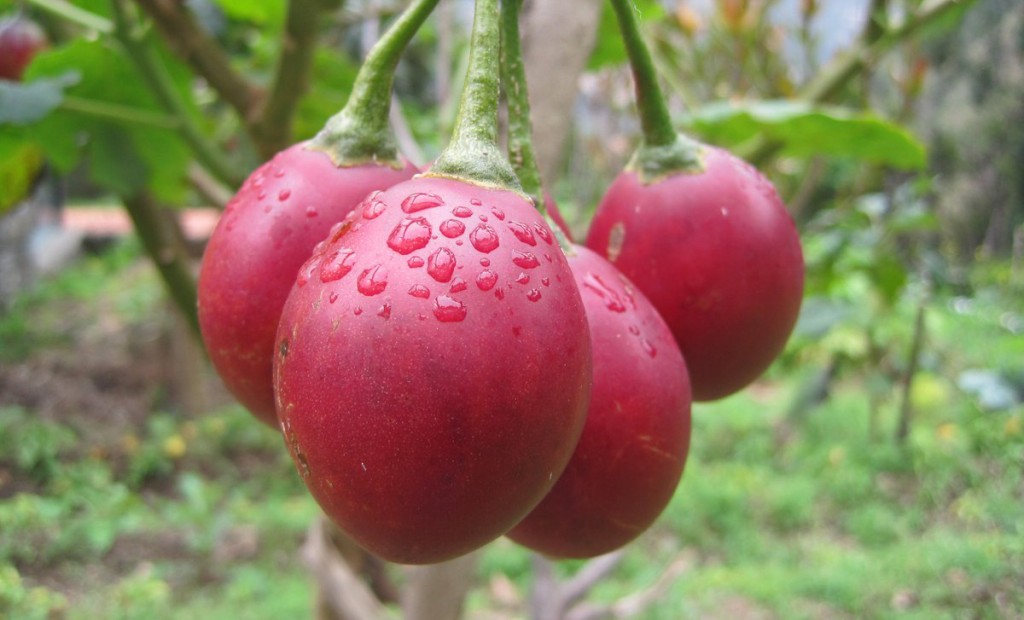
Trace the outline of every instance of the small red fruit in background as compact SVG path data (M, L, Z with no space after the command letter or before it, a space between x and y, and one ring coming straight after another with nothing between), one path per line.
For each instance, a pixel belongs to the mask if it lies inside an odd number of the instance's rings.
M23 17L16 16L0 19L0 79L19 81L22 77L24 71L35 55L47 45L46 37L43 31L35 22Z
M567 257L587 313L592 344L594 382L586 424L571 461L553 489L535 509L507 535L514 541L547 555L564 558L584 558L606 553L625 545L650 527L668 504L682 475L689 448L691 395L685 362L669 329L647 299L603 257L581 246Z

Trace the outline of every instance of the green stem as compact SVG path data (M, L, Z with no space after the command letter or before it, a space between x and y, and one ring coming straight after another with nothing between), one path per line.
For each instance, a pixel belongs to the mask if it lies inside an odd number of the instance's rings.
M563 252L574 253L571 242L566 238L561 228L551 217L546 206L540 172L533 147L528 88L521 48L519 17L522 0L502 0L501 9L501 78L505 91L508 108L508 147L510 163L522 186L523 192L529 196L554 233Z
M80 113L99 119L166 129L178 129L181 125L179 119L144 109L91 99L71 96L65 96L59 107L64 110Z
M42 9L50 12L66 20L108 35L114 31L114 25L110 20L91 12L76 6L65 0L27 0L32 4Z
M520 192L521 186L510 164L497 145L500 53L499 0L476 0L468 69L452 139L426 176L454 178L470 183Z
M398 168L402 167L389 120L392 87L396 68L402 54L415 34L438 3L438 0L415 0L373 46L360 69L345 107L327 122L324 128L311 142L310 147L327 152L338 166L352 166L370 162L382 163Z
M644 42L631 0L611 0L633 75L637 106L642 128L643 139L628 167L646 183L656 182L671 174L679 172L697 172L703 168L699 144L677 132L673 126L667 104L660 88L655 67L649 50Z
M522 186L524 192L532 198L543 214L544 210L542 183L533 147L527 83L520 42L519 17L522 0L502 0L501 7L502 20L501 27L501 79L505 92L508 109L508 149L510 162Z
M131 23L123 0L112 0L114 18L114 35L126 49L130 58L162 107L181 122L179 130L182 137L192 148L198 160L223 182L233 186L240 185L244 177L232 164L218 147L209 140L204 130L195 122L162 61L157 58L152 46Z

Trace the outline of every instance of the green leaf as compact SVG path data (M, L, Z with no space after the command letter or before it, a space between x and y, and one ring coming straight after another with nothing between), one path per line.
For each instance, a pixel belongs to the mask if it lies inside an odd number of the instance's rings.
M595 46L588 61L587 70L595 70L609 65L622 64L629 60L623 43L615 14L609 3L605 2L602 11ZM656 20L664 17L665 11L660 2L656 0L635 0L633 4L640 22Z
M0 217L13 206L21 201L28 193L43 164L42 154L38 148L33 145L23 143L18 145L5 145L0 150Z
M225 15L234 20L247 21L262 26L281 26L284 21L286 7L284 0L263 0L256 2L249 0L215 0L216 4L224 11Z
M682 122L707 141L726 146L735 146L759 135L782 144L782 154L795 157L821 155L843 157L905 169L922 169L926 162L925 147L904 127L870 113L829 106L814 106L803 102L782 100L736 103L718 103L707 105Z
M186 194L187 165L193 159L191 150L174 129L106 119L102 120L83 112L58 107L33 124L25 126L22 135L41 147L50 161L60 170L65 171L75 166L83 157L88 165L88 175L107 189L121 193L148 188L161 200L179 203ZM163 110L148 89L122 47L108 39L89 40L77 39L64 46L40 54L29 68L27 77L37 79L63 75L70 71L76 71L81 80L66 89L66 95L101 103L115 104L129 109L164 114ZM193 117L202 120L192 98L190 70L161 48L161 59Z
M41 78L28 82L15 82L7 80L0 80L0 124L25 125L36 121L47 115L63 101L65 89L79 82L81 76L76 72L70 71L59 76L51 78Z

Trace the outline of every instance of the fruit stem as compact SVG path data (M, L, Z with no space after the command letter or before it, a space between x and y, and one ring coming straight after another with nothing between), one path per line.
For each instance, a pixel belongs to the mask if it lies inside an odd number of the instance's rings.
M520 43L519 17L522 0L501 0L501 78L505 91L508 108L508 148L510 163L522 186L523 192L529 196L552 230L564 253L572 251L572 246L559 225L553 221L546 207L540 173L533 146L527 81Z
M655 182L675 172L696 172L702 169L699 143L677 132L673 126L668 107L659 84L652 57L643 39L631 0L611 0L633 75L637 106L642 128L642 141L627 168L633 171L646 183Z
M321 131L310 142L308 148L320 150L328 154L337 166L355 166L372 162L399 168L405 166L399 159L394 136L389 121L392 89L395 71L402 54L417 31L436 6L439 0L414 0L370 50L358 73L348 100L343 109L329 120Z
M522 0L501 0L501 79L505 92L508 109L508 139L507 143L510 162L523 187L523 191L533 199L539 210L544 211L542 186L539 169L532 143L529 99L527 83L520 42L519 19Z
M471 36L469 65L451 141L425 176L453 178L478 185L521 192L521 186L510 163L497 145L500 53L499 0L476 0L473 27Z

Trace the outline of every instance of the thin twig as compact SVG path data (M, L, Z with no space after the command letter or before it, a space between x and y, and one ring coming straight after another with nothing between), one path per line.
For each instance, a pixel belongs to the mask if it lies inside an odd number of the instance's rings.
M680 576L692 566L693 560L691 554L684 552L679 554L653 584L645 589L627 596L609 605L600 605L585 603L576 606L565 616L565 620L592 620L625 619L638 617L648 608L663 598L666 592Z
M106 34L112 33L114 29L113 23L106 18L76 6L65 0L27 0L32 4L39 8L52 13L66 20L95 31Z

